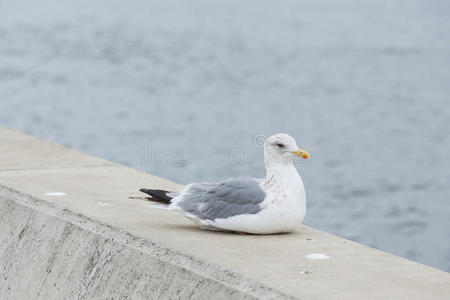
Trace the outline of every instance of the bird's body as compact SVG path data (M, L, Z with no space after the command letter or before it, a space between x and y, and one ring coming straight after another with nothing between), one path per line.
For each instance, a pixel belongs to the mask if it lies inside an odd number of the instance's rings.
M257 234L269 234L291 232L302 222L306 212L306 198L302 180L293 164L293 154L306 158L310 157L306 151L298 149L294 139L285 134L279 134L269 138L266 142L264 148L265 165L267 173L265 179L242 178L232 179L216 183L193 183L188 185L179 193L172 193L158 190L146 189L140 189L151 196L148 200L165 203L170 210L178 211L204 229L231 231L235 232Z

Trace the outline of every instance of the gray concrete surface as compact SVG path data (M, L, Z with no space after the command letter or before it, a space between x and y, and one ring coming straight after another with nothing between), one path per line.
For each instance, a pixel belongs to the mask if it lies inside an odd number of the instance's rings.
M179 215L149 207L147 202L127 199L131 195L138 195L137 189L144 186L178 190L181 186L145 173L42 141L24 134L0 128L0 299L80 299L100 298L104 299L175 298L252 298L349 299L448 299L450 295L450 274L346 240L302 225L294 234L266 236L239 235L204 231L199 229ZM314 260L304 257L316 253L327 254L330 259ZM66 196L48 196L47 192L64 192Z

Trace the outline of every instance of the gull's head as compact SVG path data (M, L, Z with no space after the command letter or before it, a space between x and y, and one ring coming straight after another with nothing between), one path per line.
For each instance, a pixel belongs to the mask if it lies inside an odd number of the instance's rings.
M288 164L292 163L294 157L298 156L308 160L310 154L306 151L298 147L295 140L289 135L284 133L280 133L272 136L267 139L264 144L264 157L266 165L272 163Z

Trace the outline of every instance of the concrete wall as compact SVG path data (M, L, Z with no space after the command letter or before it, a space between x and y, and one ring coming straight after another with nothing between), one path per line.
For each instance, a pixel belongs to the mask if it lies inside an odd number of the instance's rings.
M1 255L0 260L1 271L0 299L87 299L98 298L117 299L208 298L212 296L223 299L242 298L285 298L282 294L265 287L255 282L251 282L224 270L213 267L188 255L171 250L108 225L100 223L25 195L1 187L0 202L1 219L0 224Z
M448 299L450 295L450 277L448 273L425 266L304 226L293 234L266 236L244 236L200 230L180 216L167 211L150 208L147 202L127 199L128 195L138 195L137 189L144 186L178 190L180 186L157 177L55 145L9 130L0 128L0 273L0 299L132 299L191 298L244 299L249 298L272 299L294 298L311 299ZM65 194L47 194L56 192Z

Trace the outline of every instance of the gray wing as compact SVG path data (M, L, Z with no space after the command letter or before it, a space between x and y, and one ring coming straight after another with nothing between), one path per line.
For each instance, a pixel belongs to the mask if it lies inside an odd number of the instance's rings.
M177 203L178 208L197 217L204 220L208 219L212 220L220 218L226 218L237 215L244 214L256 214L261 210L260 203L262 203L266 195L265 191L261 187L256 179L248 178L236 178L217 183L195 183L188 186L180 195L180 199Z

